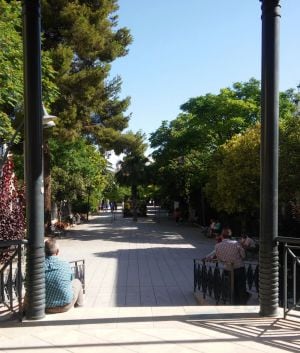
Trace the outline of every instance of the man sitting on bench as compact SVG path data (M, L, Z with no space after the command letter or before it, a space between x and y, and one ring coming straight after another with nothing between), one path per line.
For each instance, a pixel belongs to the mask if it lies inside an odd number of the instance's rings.
M69 263L60 259L58 255L59 251L58 243L55 238L50 238L45 241L45 278L46 300L46 313L59 313L67 311L74 306L83 306L83 290L82 285L79 279L74 279L72 271Z

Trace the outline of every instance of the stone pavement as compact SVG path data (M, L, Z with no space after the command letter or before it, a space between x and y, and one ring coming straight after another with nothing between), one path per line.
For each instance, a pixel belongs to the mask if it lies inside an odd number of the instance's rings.
M181 353L190 352L246 353L261 352L300 352L300 322L296 312L286 320L279 318L261 318L258 314L259 308L255 306L197 306L193 297L192 258L205 255L213 246L214 242L202 236L198 228L185 225L177 225L161 216L160 223L152 221L150 217L142 219L135 223L118 215L114 221L108 212L98 217L92 217L88 224L78 225L71 229L66 238L60 240L61 256L68 260L86 258L86 283L87 289L85 307L73 309L66 313L47 315L43 320L18 322L8 321L0 323L0 352L117 352L177 352Z
M88 224L77 225L68 234L67 239L60 239L61 256L69 260L84 258L86 262L86 307L113 306L117 307L130 306L170 306L193 305L197 304L193 295L193 258L202 256L208 253L214 247L214 240L205 238L201 234L199 228L181 225L177 226L174 222L161 217L161 222L157 223L150 218L140 218L137 224L130 219L124 219L119 212L113 221L111 214L107 212L98 217L93 217Z

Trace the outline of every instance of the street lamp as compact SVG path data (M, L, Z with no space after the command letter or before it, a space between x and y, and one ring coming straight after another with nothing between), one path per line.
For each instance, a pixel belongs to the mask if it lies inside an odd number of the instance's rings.
M42 121L43 127L46 128L54 127L56 125L54 121L55 120L59 117L53 115L49 115L43 103L42 105L43 116Z
M0 156L0 170L1 170L7 159L10 151L15 142L15 140L18 134L22 129L24 126L24 118L19 125L17 127L14 134L11 139L8 143L3 145L3 150L4 152L3 156L4 157ZM43 103L42 105L42 109L43 113L42 120L42 125L44 129L53 127L55 126L55 122L54 122L58 117L53 115L49 115Z

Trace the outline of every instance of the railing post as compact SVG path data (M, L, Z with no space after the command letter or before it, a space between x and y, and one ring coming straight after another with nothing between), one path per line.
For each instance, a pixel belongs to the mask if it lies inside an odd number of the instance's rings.
M261 111L262 113L261 126L261 177L260 226L260 251L259 256L260 270L259 275L260 291L260 315L270 317L277 316L278 304L278 279L279 275L278 260L278 247L275 240L278 234L278 130L279 108L279 44L280 0L261 0L262 4L262 87Z
M196 278L196 259L193 259L194 271L194 292L196 292L197 281Z
M231 305L235 304L234 301L234 285L235 287L234 270L233 265L231 265L230 276L230 303Z
M284 260L283 279L283 300L284 314L284 318L286 318L287 308L287 260L288 250L287 243L285 243L284 246Z
M297 287L296 285L297 283L297 266L296 268L297 263L297 259L295 258L293 258L293 306L296 306L297 304L297 297L296 299L297 293L297 289L296 291Z
M10 262L9 267L8 279L6 280L8 281L7 284L9 295L9 302L10 310L14 309L13 308L13 293L12 276L13 269L12 266L12 262Z
M16 277L17 283L17 292L18 298L19 314L19 318L21 322L23 314L22 299L22 262L21 264L22 258L22 244L18 244L18 250L17 248L18 253L17 257L18 261L17 266L17 279Z

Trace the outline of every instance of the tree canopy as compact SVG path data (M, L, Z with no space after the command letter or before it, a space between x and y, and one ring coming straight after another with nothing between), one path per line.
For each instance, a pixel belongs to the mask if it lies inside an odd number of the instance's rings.
M117 28L118 20L116 13L118 5L116 0L90 1L64 1L42 0L42 24L44 40L42 47L50 53L54 63L54 67L58 74L56 82L60 92L59 98L52 105L53 112L60 117L56 131L59 136L67 139L76 137L83 133L92 142L103 148L112 148L120 136L119 132L127 127L129 117L123 115L129 104L129 98L119 99L119 94L121 87L121 81L120 77L110 78L110 65L116 58L126 55L132 39L127 28Z
M191 206L196 209L203 208L204 200L204 192L210 206L218 213L235 214L257 214L259 206L260 152L260 82L251 78L248 82L240 82L233 84L232 88L221 89L219 94L210 94L190 99L181 106L182 111L175 119L170 122L163 121L161 125L150 137L151 147L155 149L152 155L154 162L152 168L156 176L156 182L160 185L161 199L177 200L186 208ZM299 96L291 89L280 93L280 165L279 184L280 202L283 203L295 198L299 189L299 168L298 153L300 138L298 130L299 120L297 113L297 104Z
M4 143L10 141L14 133L17 126L23 118L23 46L22 35L21 2L16 0L8 1L0 0L0 48L1 46L0 56L0 142ZM46 105L52 102L58 94L57 89L54 82L55 72L52 65L52 60L47 52L43 52L42 69L43 100Z

